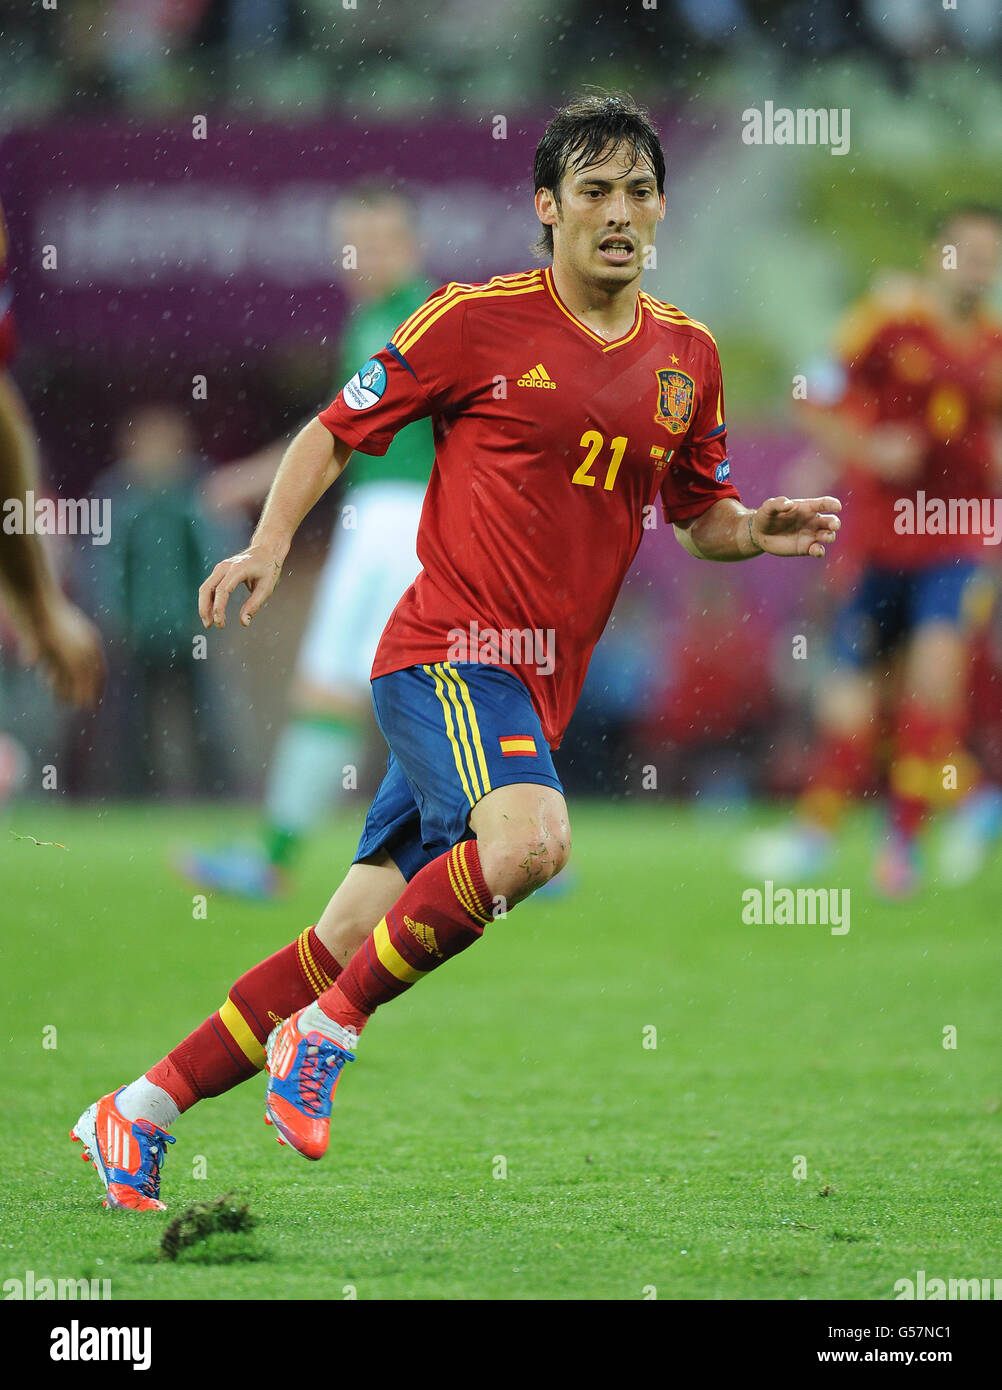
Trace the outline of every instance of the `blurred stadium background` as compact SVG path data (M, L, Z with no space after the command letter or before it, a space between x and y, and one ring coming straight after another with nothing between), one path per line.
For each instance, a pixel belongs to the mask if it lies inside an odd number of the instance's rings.
M236 973L312 921L346 864L382 760L374 758L346 813L308 847L295 897L272 911L215 898L208 913L167 870L170 837L208 845L251 831L288 699L288 678L339 503L329 495L301 529L280 588L252 630L209 633L209 660L192 661L196 586L211 562L245 543L253 515L212 509L203 486L216 470L288 434L329 399L350 301L328 243L330 206L362 174L396 181L413 195L431 279L479 279L532 265L532 154L550 112L587 82L630 91L654 110L668 156L668 216L645 287L710 326L721 348L734 479L748 501L799 488L811 461L792 378L822 373L836 321L879 273L917 266L939 212L957 199L1002 204L1002 12L992 0L684 0L421 0L61 0L57 9L0 0L0 196L7 216L20 347L12 370L34 416L48 495L112 499L111 543L64 536L50 542L68 590L102 628L111 675L100 711L68 711L22 666L0 613L0 731L23 747L29 777L0 827L9 1086L1 1108L3 1272L110 1276L115 1298L358 1297L648 1298L889 1299L902 1275L997 1273L999 865L959 894L927 893L895 912L865 887L875 817L852 817L837 881L854 885L852 933L745 926L729 840L743 801L751 824L789 819L770 804L800 787L840 565L699 565L660 527L646 536L556 765L575 799L571 892L535 896L508 928L380 1016L338 1117L349 1143L311 1174L263 1137L260 1078L197 1110L166 1170L171 1211L224 1188L250 1192L265 1249L202 1251L189 1267L155 1262L159 1225L107 1220L93 1174L69 1157L66 1130L83 1104L159 1056L222 1000ZM743 144L741 112L765 103L851 110L851 152ZM972 677L980 758L1002 778L1002 626L985 630ZM496 1154L511 1156L512 1182L488 1177ZM792 636L806 635L812 660L791 660ZM59 788L43 792L38 768L53 765ZM653 1022L661 1050L639 1044Z
M45 485L51 496L111 496L122 517L142 478L196 540L181 553L165 529L130 572L132 612L121 613L122 568L143 525L115 527L107 548L66 536L53 543L68 587L104 631L112 675L103 710L93 717L59 708L42 683L19 667L9 632L1 645L3 727L38 761L60 766L60 790L71 797L256 797L284 710L287 677L338 502L329 496L303 528L281 589L253 634L211 634L212 658L191 685L194 589L207 563L242 544L254 518L206 508L198 486L211 470L288 433L328 399L347 302L328 244L328 215L338 192L363 173L396 180L414 196L431 279L479 279L532 264L531 155L549 112L584 83L627 89L654 109L669 159L668 216L646 287L712 327L722 352L734 479L748 499L793 490L806 445L797 425L791 379L823 361L838 316L880 271L917 265L937 212L959 198L1002 202L1002 16L994 0L965 0L955 11L919 0L662 0L653 8L578 0L429 0L423 4L290 0L86 0L60 8L0 6L0 192L7 215L20 348L14 371L41 433ZM839 568L793 569L770 562L734 572L692 563L662 528L648 535L592 671L558 764L571 792L640 795L643 767L658 768L658 793L727 801L793 792L803 775L811 684L824 679L824 663L790 661L790 635L823 636ZM750 147L741 141L741 111L771 98L781 105L851 109L852 149ZM1002 776L1002 633L987 631L976 670L979 754ZM190 454L191 472L159 473L165 442ZM47 245L58 248L57 266L42 268ZM193 398L194 377L205 376L204 400Z

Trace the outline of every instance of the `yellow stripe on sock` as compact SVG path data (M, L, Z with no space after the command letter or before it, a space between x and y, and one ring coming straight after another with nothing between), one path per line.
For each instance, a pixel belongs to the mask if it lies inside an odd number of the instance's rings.
M390 940L386 920L384 917L373 931L373 942L380 964L403 983L412 984L421 978L424 972L414 969L400 954Z
M300 968L308 984L317 996L322 992L318 978L312 969L305 948L305 933L296 939L297 955Z
M465 884L473 905L471 909L472 915L485 925L489 924L493 918L484 914L470 871L466 862L467 846L469 842L463 840L455 848L457 867Z
M447 865L450 880L450 884L457 899L466 912L472 916L476 916L475 908L462 881L457 859L456 846L449 853Z
M228 998L219 1010L220 1019L224 1026L251 1064L257 1069L262 1069L265 1064L265 1050L263 1044L259 1042L232 1001Z
M894 761L891 767L888 780L892 791L900 797L925 801L929 800L929 766L925 760L915 755L907 755Z
M334 981L317 963L309 944L309 934L312 928L308 928L300 935L299 942L304 968L313 987L318 996L333 985Z

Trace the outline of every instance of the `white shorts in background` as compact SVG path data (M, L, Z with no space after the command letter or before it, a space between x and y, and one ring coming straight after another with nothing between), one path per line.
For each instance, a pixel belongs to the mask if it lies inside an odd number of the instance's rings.
M346 491L325 564L319 577L296 665L297 674L313 683L340 689L346 687L366 694L377 645L392 611L421 568L416 553L416 538L426 487L397 480L366 485ZM345 515L351 515L355 526L344 526Z

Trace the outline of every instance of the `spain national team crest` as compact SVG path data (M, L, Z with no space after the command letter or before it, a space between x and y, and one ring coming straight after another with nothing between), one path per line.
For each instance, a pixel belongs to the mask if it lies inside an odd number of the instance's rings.
M688 427L693 411L695 388L693 378L685 373L672 368L664 368L656 371L659 387L659 397L655 420L673 434L681 433Z

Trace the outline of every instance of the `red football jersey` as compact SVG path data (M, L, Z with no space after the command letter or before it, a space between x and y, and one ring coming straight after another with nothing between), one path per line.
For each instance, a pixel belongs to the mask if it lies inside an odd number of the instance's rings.
M0 206L0 369L6 367L13 357L16 344L15 326L12 308L13 294L8 278L7 245L6 230L2 206Z
M539 269L471 285L451 284L433 293L318 417L336 437L368 454L383 454L396 431L417 418L432 415L437 451L418 531L417 550L423 569L395 608L382 637L372 669L373 678L413 665L464 657L455 637L470 634L469 661L521 655L510 667L527 685L550 746L557 747L578 699L588 663L659 497L666 520L691 520L722 498L739 496L728 480L721 374L717 348L707 328L641 291L633 326L622 338L609 343L573 315L559 299L549 269ZM553 652L552 670L540 653Z
M924 447L918 474L902 481L884 481L863 465L849 467L846 474L845 505L852 513L852 550L867 562L897 569L937 564L959 556L986 559L982 534L940 533L926 529L927 507L937 499L948 501L990 499L996 492L993 431L1002 410L1002 325L987 316L978 317L967 334L960 335L916 287L898 297L868 295L850 313L841 332L840 351L847 373L846 407L866 426L887 422L908 425ZM909 517L898 504L908 497L924 515L911 534L905 528Z

